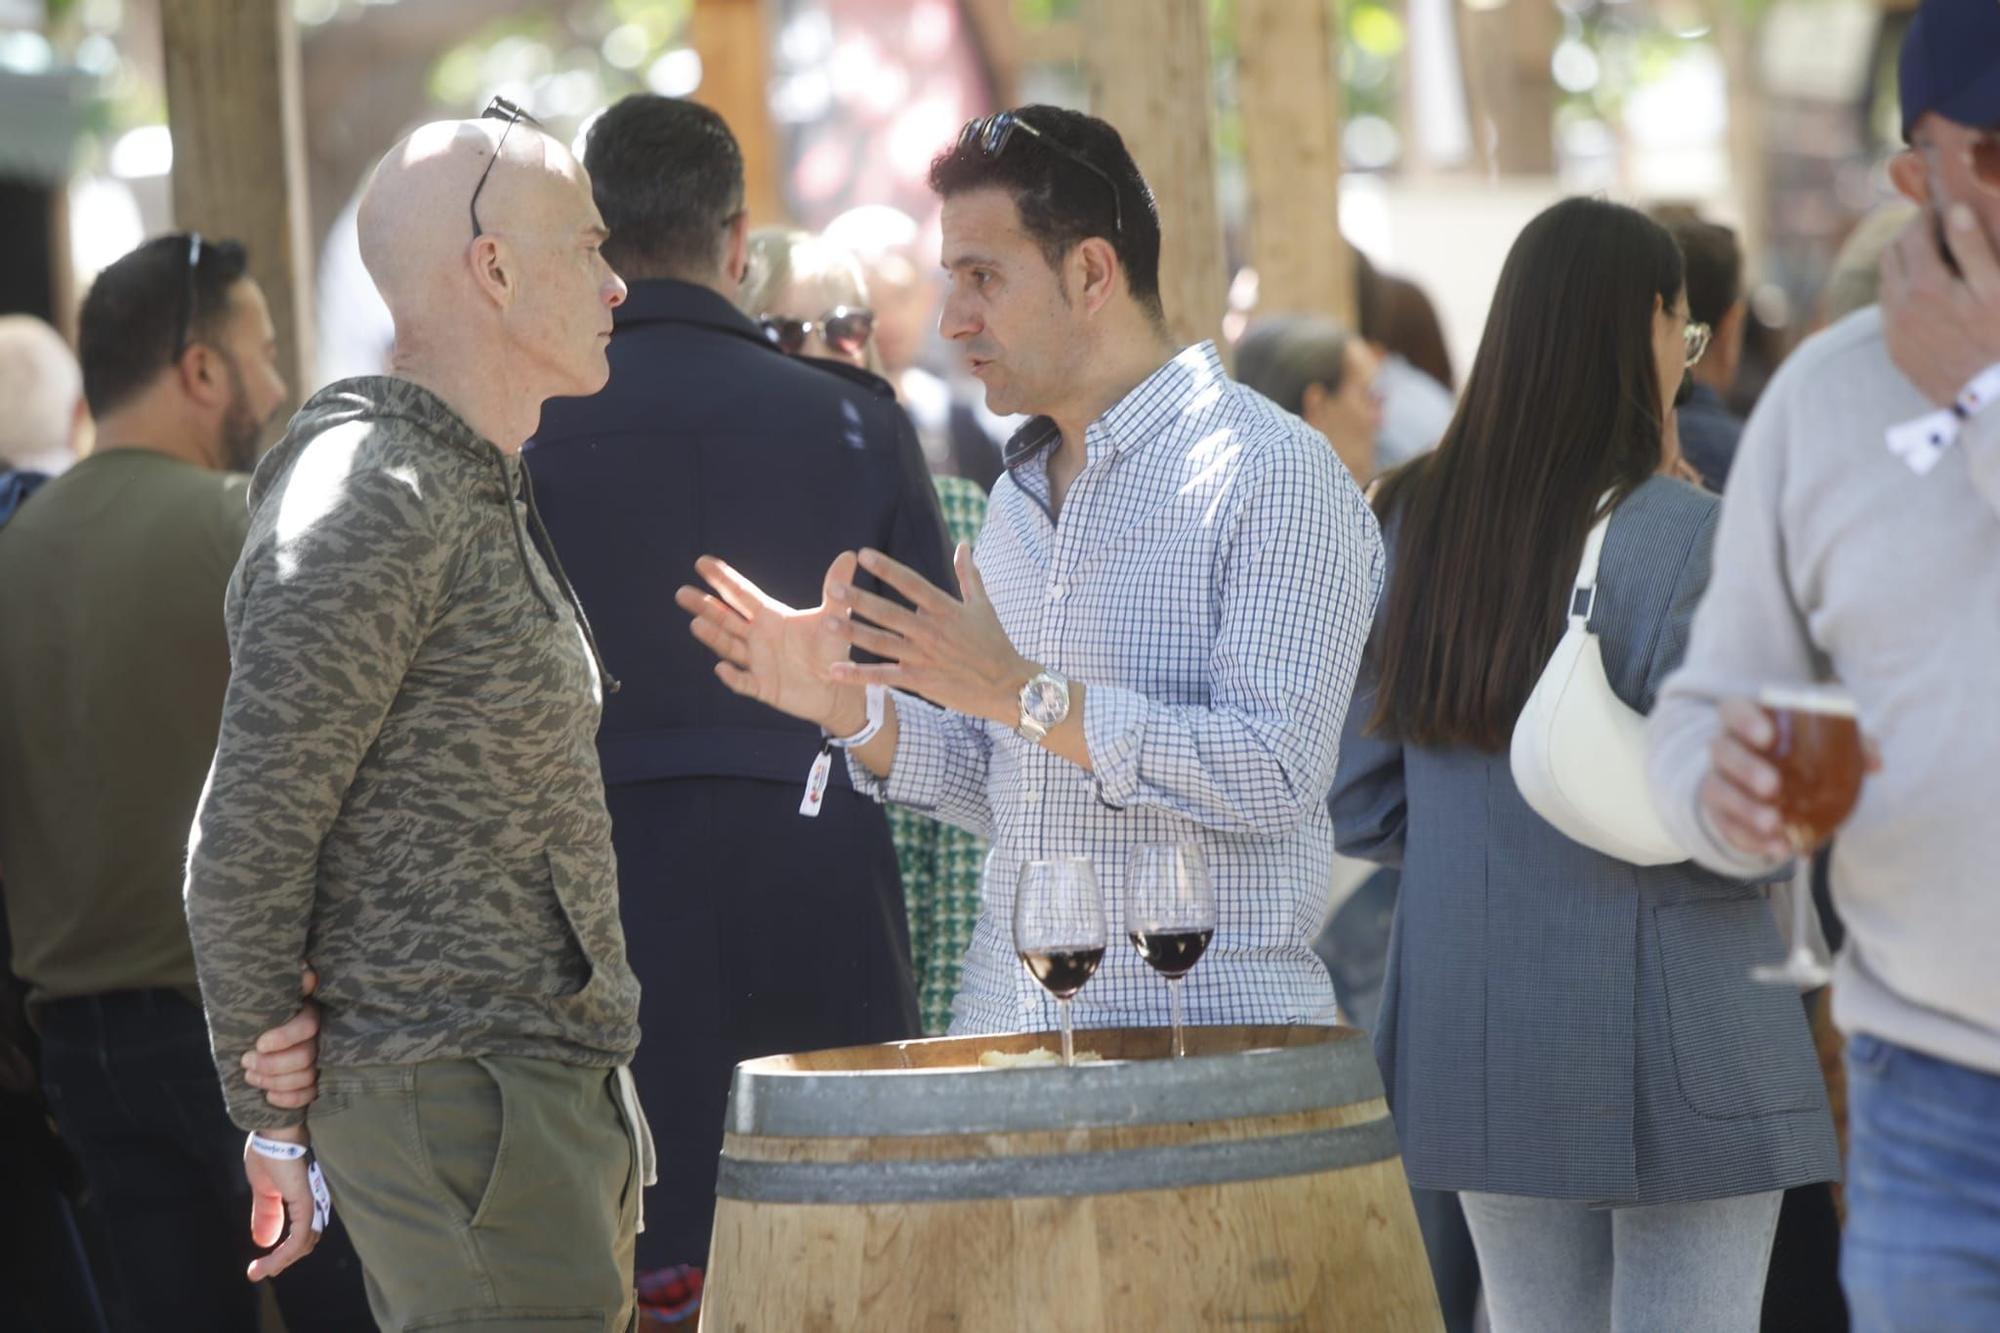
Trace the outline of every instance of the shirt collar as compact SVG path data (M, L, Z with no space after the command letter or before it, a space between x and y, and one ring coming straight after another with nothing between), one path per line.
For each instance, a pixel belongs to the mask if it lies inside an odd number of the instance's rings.
M1192 408L1205 405L1228 377L1213 341L1205 340L1182 349L1087 427L1086 434L1086 457L1095 457L1107 449L1114 457L1159 437ZM1010 471L1030 462L1061 436L1055 421L1046 416L1036 416L1012 435L1003 451L1003 463Z

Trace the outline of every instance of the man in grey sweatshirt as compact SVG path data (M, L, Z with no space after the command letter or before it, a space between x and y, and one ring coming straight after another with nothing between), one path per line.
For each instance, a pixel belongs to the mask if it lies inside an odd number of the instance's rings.
M1892 166L1898 188L1925 207L1884 257L1883 306L1860 311L1803 346L1776 375L1747 427L1721 515L1710 582L1683 669L1668 681L1651 721L1653 785L1666 819L1703 865L1747 878L1772 871L1788 857L1776 812L1771 723L1751 701L1760 687L1837 679L1852 693L1881 760L1837 842L1832 874L1849 940L1836 966L1834 1015L1849 1037L1850 1148L1843 1278L1857 1330L2000 1329L2000 893L1995 891L1994 785L2000 759L2000 345L2000 139L2000 5L1993 0L1925 0L1902 50L1903 129L1911 146Z
M260 1269L275 1272L312 1246L306 1131L364 1265L375 1318L387 1329L467 1323L624 1329L632 1316L633 1237L650 1148L625 1069L636 1047L638 986L624 956L609 822L594 743L605 679L589 631L537 519L518 454L549 396L595 393L608 377L605 349L624 286L598 253L605 234L584 171L555 140L511 118L426 125L383 158L359 207L361 253L397 323L391 375L337 382L308 401L252 480L250 533L224 605L232 663L215 763L196 819L185 900L214 1052L233 1119L251 1134L244 1160L258 1202L252 1234L269 1246L289 1215L290 1235ZM245 1081L239 1062L258 1034L296 1007L300 957L317 969L323 1018L319 1099L308 1114L275 1110Z

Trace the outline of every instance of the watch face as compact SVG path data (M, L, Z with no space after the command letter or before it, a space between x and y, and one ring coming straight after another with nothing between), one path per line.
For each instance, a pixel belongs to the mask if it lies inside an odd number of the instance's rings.
M1039 677L1029 683L1023 694L1023 710L1027 716L1046 726L1060 721L1066 712L1067 699L1066 692L1055 682L1045 677Z

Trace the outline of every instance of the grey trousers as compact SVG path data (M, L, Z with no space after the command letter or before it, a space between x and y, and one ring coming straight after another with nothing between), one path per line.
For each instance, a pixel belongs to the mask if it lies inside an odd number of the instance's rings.
M1492 1333L1754 1333L1759 1328L1763 1291L1783 1193L1775 1191L1710 1201L1610 1209L1566 1201L1466 1192L1459 1195L1480 1261Z

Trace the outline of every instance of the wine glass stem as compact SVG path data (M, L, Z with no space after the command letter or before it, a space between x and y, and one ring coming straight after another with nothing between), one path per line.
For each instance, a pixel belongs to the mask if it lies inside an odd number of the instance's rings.
M1795 864L1793 942L1794 955L1810 958L1816 966L1819 960L1812 947L1809 920L1813 907L1813 854L1812 849L1801 847Z
M1062 1062L1065 1067L1072 1067L1074 1063L1074 1051L1071 1009L1071 1001L1065 997L1058 1000L1060 1019Z
M1170 1003L1173 1038L1173 1055L1175 1059L1184 1058L1186 1054L1181 989L1181 977L1169 978Z

